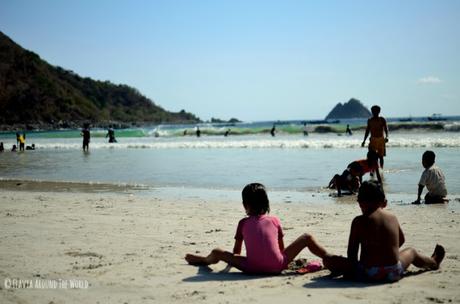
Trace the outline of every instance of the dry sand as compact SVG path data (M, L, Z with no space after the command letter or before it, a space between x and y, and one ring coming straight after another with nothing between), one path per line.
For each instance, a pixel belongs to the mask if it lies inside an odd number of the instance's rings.
M460 204L456 199L450 206L409 206L391 205L387 208L397 215L406 237L404 247L411 246L430 256L436 243L444 244L447 254L440 270L420 273L415 267L409 267L409 275L397 283L374 285L329 278L327 270L301 275L290 273L266 277L245 275L232 268L229 273L222 272L226 265L221 263L207 267L195 267L186 264L182 257L187 253L208 253L214 246L231 250L237 222L245 215L238 197L226 203L202 200L179 200L171 201L148 195L132 194L84 193L17 191L2 189L0 195L0 303L265 303L460 303L460 268L458 261L460 250L459 208L452 208L452 204ZM280 203L272 202L272 214L279 216L283 224L286 245L305 232L311 233L332 252L345 255L350 222L360 212L356 203L316 204ZM87 288L64 288L75 278L89 283ZM57 288L39 289L37 283L58 282ZM306 249L298 257L316 259ZM13 288L15 284L23 284L30 288Z

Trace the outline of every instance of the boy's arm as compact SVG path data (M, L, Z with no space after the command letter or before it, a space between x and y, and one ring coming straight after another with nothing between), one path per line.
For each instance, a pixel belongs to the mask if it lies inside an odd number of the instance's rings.
M403 232L400 226L399 225L398 223L399 237L399 247L400 247L404 244L405 240L405 237Z
M350 261L358 261L359 240L359 217L358 217L353 220L353 221L351 226L349 239L347 252L347 256Z
M369 125L369 121L368 121L365 133L363 142L362 142L361 146L364 147L366 140L368 137L370 130Z
M385 140L387 143L388 139L388 133L389 133L386 120L383 118L382 117L384 127L384 131L386 136Z
M235 242L233 250L233 254L238 255L240 255L242 250L242 246L243 240L241 239L235 239Z
M413 203L420 203L421 197L421 195L423 191L424 186L422 185L418 185L417 200Z

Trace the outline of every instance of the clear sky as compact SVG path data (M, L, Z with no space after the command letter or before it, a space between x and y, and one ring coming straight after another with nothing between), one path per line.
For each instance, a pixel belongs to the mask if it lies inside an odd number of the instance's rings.
M0 30L25 48L33 51L50 63L74 71L82 76L131 85L162 107L172 111L187 110L206 120L212 117L227 119L234 117L247 121L287 119L323 119L336 103L348 101L353 96L369 107L374 104L381 105L383 115L388 117L423 116L438 113L445 115L460 115L460 1L433 0L399 1L319 1L183 0L147 1L85 0L74 1L46 0L0 0Z

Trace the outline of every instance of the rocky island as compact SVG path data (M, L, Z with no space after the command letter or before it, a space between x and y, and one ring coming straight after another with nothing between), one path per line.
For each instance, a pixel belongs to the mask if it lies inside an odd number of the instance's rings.
M368 118L372 115L368 108L363 105L360 101L352 97L349 101L343 104L339 103L334 107L326 117L325 120L338 119L364 118Z

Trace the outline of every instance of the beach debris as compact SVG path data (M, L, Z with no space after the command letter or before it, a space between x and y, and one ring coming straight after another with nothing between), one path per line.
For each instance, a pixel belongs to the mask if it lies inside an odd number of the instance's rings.
M306 266L308 262L309 261L305 258L299 258L289 263L287 269L295 271L301 268Z
M288 264L288 270L294 271L299 274L303 274L308 273L315 272L320 270L324 268L320 260L315 260L308 262L308 260L304 258L300 258L295 260Z
M224 230L220 229L212 229L208 231L206 231L204 232L208 234L209 233L217 232L221 232Z
M65 253L65 254L72 257L96 257L100 259L104 258L103 257L103 255L92 252L87 252L73 251L69 251Z

